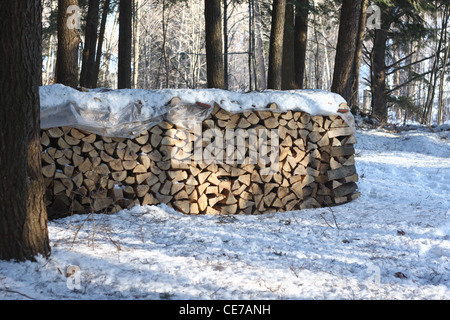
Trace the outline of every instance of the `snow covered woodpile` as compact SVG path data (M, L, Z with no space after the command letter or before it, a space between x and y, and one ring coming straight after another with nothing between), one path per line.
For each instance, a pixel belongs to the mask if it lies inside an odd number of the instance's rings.
M264 163L245 163L234 165L204 161L197 163L173 163L172 154L177 155L173 150L186 140L186 129L179 130L169 122L164 121L132 139L106 137L69 127L50 128L42 131L42 148L43 172L47 188L47 201L50 217L66 216L72 213L108 211L112 212L131 207L137 204L146 205L165 203L186 214L229 214L240 213L253 214L328 206L347 202L355 198L358 178L355 167L353 144L356 142L351 129L340 116L314 116L301 112L287 112L261 111L232 114L217 107L203 123L202 134L211 127L223 131L231 128L247 129L254 127L277 129L279 141L278 171L264 175L264 169L270 168ZM244 144L248 157L252 149L247 140Z
M188 106L176 97L166 103L169 107L165 117L139 134L131 137L109 137L71 126L52 127L42 130L42 169L47 189L47 205L50 218L66 216L72 213L103 212L114 212L137 205L150 205L164 203L186 214L258 214L330 206L345 203L358 197L357 186L358 177L355 167L354 151L355 138L346 118L347 113L344 105L339 103L340 113L314 116L304 111L287 110L275 102L259 109L236 111L222 108L216 103L195 103ZM207 116L194 126L188 115L200 111Z

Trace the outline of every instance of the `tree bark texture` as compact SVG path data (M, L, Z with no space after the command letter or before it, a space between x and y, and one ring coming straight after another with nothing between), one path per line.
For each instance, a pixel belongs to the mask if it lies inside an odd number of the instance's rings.
M224 54L224 87L227 91L229 86L228 63L228 0L223 0L223 9L224 7L223 16L223 22L224 48L223 46Z
M444 35L443 43L446 47L444 53L443 64L441 68L440 75L439 93L438 102L438 125L444 124L444 112L445 108L444 101L444 97L445 93L444 89L445 85L445 76L447 67L447 63L445 63L449 60L450 50L450 45L448 42L448 36L447 31ZM445 6L443 21L446 22L442 25L445 25L445 29L447 29L450 16L449 6Z
M375 37L371 60L371 75L372 97L372 116L380 122L387 122L387 99L386 76L386 44L388 36L386 29L377 29L375 32Z
M295 10L295 27L294 48L295 60L295 85L296 89L303 89L303 85L305 73L306 59L307 40L308 28L308 0L299 0L296 5Z
M270 89L281 90L282 82L282 69L283 49L284 23L285 14L286 6L286 0L273 0L272 16L272 20L270 42L269 54L268 75L268 81L267 88Z
M19 1L0 1L0 54L0 109L0 259L11 260L31 260L38 255L48 256L50 252L47 225L47 212L44 198L45 188L41 170L40 143L40 115L39 86L41 75L42 57L41 36L41 0L23 0Z
M252 91L253 89L253 84L252 65L254 53L254 31L253 24L254 20L253 18L252 1L250 0L248 2L248 31L249 35L248 44L248 63L249 85L249 90Z
M102 51L103 45L106 26L107 17L109 12L110 0L105 0L103 6L102 17L101 21L99 34L97 48L96 53L96 57L92 79L91 87L96 89L97 85L101 59L102 55Z
M79 25L77 25L79 16L78 0L58 0L58 16L57 20L58 36L58 44L55 82L63 84L74 88L78 86L78 50L80 41L78 32Z
M288 90L295 89L295 53L294 49L295 29L295 15L294 6L293 2L288 0L286 4L285 19L284 33L283 42L283 52L282 75L282 90Z
M140 11L141 13L141 4L139 0L134 0L133 3L134 10L133 29L133 84L133 88L139 88L138 81L139 83L139 76L140 54L140 27L139 27L141 16Z
M221 22L222 22L221 15L221 0L205 0L205 25L206 47L207 75L207 82L208 88L212 88L225 89L225 79L223 59L222 27Z
M350 101L350 93L345 89L349 87L347 82L351 81L351 74L353 66L356 48L358 34L362 0L343 0L342 4L339 29L338 40L336 51L335 66L331 91L342 95L346 101Z
M83 52L82 61L82 66L80 76L80 86L85 87L92 87L94 71L96 47L97 41L97 34L99 15L99 10L100 0L89 0L89 6L86 20L85 41Z
M382 123L387 121L387 94L386 77L387 79L386 70L386 54L389 28L391 24L392 8L383 7L380 12L381 28L374 31L374 42L371 54L371 79L372 101L371 105L372 109L371 116Z
M364 37L366 26L367 16L368 0L362 0L361 9L361 13L359 19L359 26L354 59L352 73L350 81L348 82L350 93L349 106L354 107L359 106L360 97L359 92L360 72L362 52Z
M262 39L261 24L261 16L260 11L259 0L254 0L254 5L255 11L254 9L255 19L255 27L256 35L255 33L256 47L256 56L258 75L259 84L258 85L257 90L262 90L266 89L267 82L266 75L265 63L264 54L264 47Z
M132 38L132 0L120 0L119 7L119 43L118 66L118 89L131 88L131 60Z

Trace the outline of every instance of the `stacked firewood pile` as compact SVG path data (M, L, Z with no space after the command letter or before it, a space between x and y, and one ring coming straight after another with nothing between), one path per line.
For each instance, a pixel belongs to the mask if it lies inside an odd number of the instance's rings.
M355 169L354 148L356 141L352 130L340 116L311 116L307 113L294 111L278 112L276 104L272 104L266 110L237 113L230 113L215 105L208 119L203 121L199 130L185 130L167 121L163 121L133 139L105 137L69 127L61 127L42 130L41 140L42 150L42 169L47 190L47 203L49 218L63 217L75 213L100 212L114 212L137 205L154 205L164 203L186 214L257 214L329 206L345 203L358 197L357 186L358 176ZM199 159L195 151L196 146L207 150L214 138L208 137L209 132L216 132L225 145L232 144L232 148L223 147L223 154L214 154L220 161ZM267 135L263 147L276 147L276 169L271 171L275 158L269 153L269 160L260 158L252 162L252 157L260 146L252 138L252 134L259 131L276 133ZM239 135L229 135L228 132L247 132L244 139L239 139ZM185 150L194 150L191 154Z

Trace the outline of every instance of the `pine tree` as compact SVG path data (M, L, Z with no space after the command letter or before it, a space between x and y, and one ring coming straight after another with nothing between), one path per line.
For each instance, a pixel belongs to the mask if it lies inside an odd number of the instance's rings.
M104 0L102 12L102 16L101 21L99 34L95 60L91 82L91 86L92 88L96 88L97 87L99 71L100 69L100 63L102 55L102 50L105 34L106 24L109 11L110 1L111 0Z
M99 10L100 0L89 0L88 13L87 12L85 35L85 42L83 51L82 62L82 66L80 76L80 86L85 87L92 87L96 54L97 35Z
M378 0L374 2L379 7L379 14L380 26L371 31L370 35L373 40L373 45L370 54L370 61L371 75L370 80L372 95L372 117L382 123L387 121L388 108L387 104L391 93L410 82L421 78L431 71L428 71L421 75L415 75L402 84L388 90L386 81L391 69L399 68L400 61L396 61L387 66L387 60L389 53L388 46L390 42L396 45L391 47L398 47L415 39L421 43L427 35L428 31L425 27L425 22L421 14L425 11L430 10L434 7L432 3L428 2L422 2L418 0L394 0L390 1L382 0Z
M362 51L367 19L367 11L369 0L362 0L361 9L361 13L359 18L358 35L356 40L356 44L355 53L352 70L348 84L347 92L349 92L349 97L348 103L352 110L357 110L359 107L359 100L360 96L359 92L360 76L360 71L362 60Z
M345 89L349 88L349 84L355 56L357 42L362 0L343 0L342 4L338 40L336 51L335 65L333 77L333 81L331 91L339 94L343 96L345 100L350 101L350 93Z
M272 16L272 20L270 42L269 54L268 73L268 80L267 89L273 89L280 90L282 85L282 70L283 48L284 24L286 5L286 0L273 0Z
M294 39L295 71L295 88L299 89L303 89L306 63L307 38L308 32L308 19L309 5L308 0L297 0L295 7L295 35Z
M295 52L294 48L295 42L295 15L294 4L292 0L287 0L285 14L285 21L283 41L283 51L282 74L282 83L281 90L288 90L295 89Z
M44 198L45 192L45 187L41 171L40 142L40 115L39 88L42 69L41 26L41 0L22 0L20 1L0 1L0 39L0 90L0 242L0 259L11 260L32 260L38 255L48 256L50 252L47 224L47 212Z
M205 23L206 49L207 71L207 78L208 88L214 88L225 89L225 78L223 58L222 30L221 7L221 0L205 0Z
M118 89L131 88L131 59L132 37L132 0L120 0L119 7L119 44L118 67Z
M80 26L80 10L78 6L78 0L58 0L58 17L57 21L58 35L58 44L55 82L63 84L74 88L78 86L78 52L80 39L78 33Z

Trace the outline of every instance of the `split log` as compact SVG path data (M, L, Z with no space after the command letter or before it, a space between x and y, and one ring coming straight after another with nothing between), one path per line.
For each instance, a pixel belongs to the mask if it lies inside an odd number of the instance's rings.
M344 178L356 174L356 167L354 166L343 166L339 168L334 170L329 170L327 173L329 181L330 180L336 180Z
M267 110L231 114L216 105L210 117L203 122L203 133L212 128L223 135L226 145L233 146L222 153L224 159L234 160L229 162L204 161L195 159L194 155L184 150L194 146L210 145L212 141L202 141L202 132L186 132L165 121L151 128L132 139L104 137L77 129L66 127L42 130L41 138L42 152L42 171L47 189L47 200L49 212L68 212L71 208L80 212L94 209L114 212L137 204L146 205L165 203L186 214L254 214L301 209L347 202L358 197L357 186L358 177L355 166L354 147L356 140L352 130L340 116L314 116L298 111L279 112L277 104L270 104ZM259 156L262 147L269 150L273 141L280 148L275 156ZM271 136L261 135L266 130L277 129L279 134L278 141ZM237 137L227 134L226 129L240 129L242 134ZM277 166L271 167L276 158Z
M341 127L343 128L338 128L329 130L328 133L328 137L331 138L339 137L344 136L349 136L353 135L353 129L349 127Z
M353 193L357 190L357 186L356 183L352 182L350 182L337 187L338 188L333 189L333 193L334 197L342 197Z

